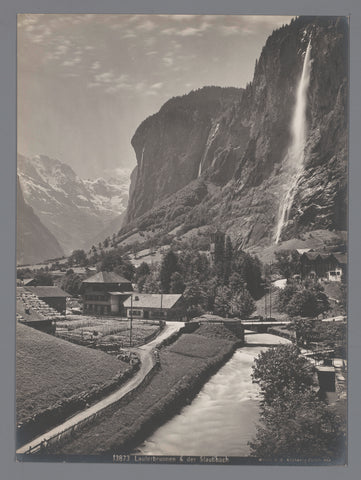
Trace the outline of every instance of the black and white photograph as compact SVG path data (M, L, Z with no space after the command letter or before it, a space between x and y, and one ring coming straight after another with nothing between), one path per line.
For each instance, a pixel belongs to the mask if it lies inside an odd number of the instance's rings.
M122 464L343 466L348 464L348 307L349 17L341 16L106 14L20 14L17 18L16 402L16 460L22 462L90 462Z

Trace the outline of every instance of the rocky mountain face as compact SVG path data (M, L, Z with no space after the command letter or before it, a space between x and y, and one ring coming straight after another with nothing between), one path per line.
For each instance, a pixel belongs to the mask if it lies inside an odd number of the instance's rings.
M171 99L162 107L158 113L146 119L138 128L132 140L137 159L137 165L132 174L131 181L130 201L127 212L128 221L148 211L160 199L181 189L198 177L201 173L208 154L216 148L213 140L218 128L216 121L221 113L228 107L238 102L242 97L243 90L234 88L223 89L219 87L211 87L202 89L184 96Z
M63 251L55 237L42 223L36 215L31 207L25 203L18 177L17 180L17 264L26 264L37 263L47 259L58 258L64 255Z
M127 205L129 185L130 180L128 171L121 172L114 178L107 180L100 178L93 180L83 180L76 175L70 166L45 156L37 156L30 159L18 154L18 173L25 201L31 206L42 222L57 239L65 253L69 254L75 249L83 248L89 249L101 231L108 231L114 225L113 233L117 232L122 224L116 220L125 210Z
M347 222L347 110L348 86L348 25L345 18L327 17L299 17L276 31L269 37L256 64L253 81L244 90L208 87L168 101L158 113L146 119L138 128L132 140L137 159L137 166L131 177L130 197L125 226L119 238L120 243L128 236L139 231L158 237L173 231L187 231L209 225L220 227L240 246L269 245L274 241L279 212L290 182L286 159L291 140L291 124L295 109L297 90L301 75L307 45L311 42L311 71L306 104L306 141L304 162L287 223L283 226L281 239L285 240L313 230L345 230Z

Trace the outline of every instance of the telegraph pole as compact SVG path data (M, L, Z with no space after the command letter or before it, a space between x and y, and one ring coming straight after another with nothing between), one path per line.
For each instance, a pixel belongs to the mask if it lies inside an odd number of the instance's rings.
M163 294L161 291L161 306L160 304L161 312L161 319L163 319Z
M270 295L270 320L272 316L271 311L272 313L272 280L271 282L272 278L272 263L271 261L270 268L270 276L271 274L270 283L269 291Z
M131 293L131 306L130 323L130 348L132 345L132 328L133 312L133 296Z

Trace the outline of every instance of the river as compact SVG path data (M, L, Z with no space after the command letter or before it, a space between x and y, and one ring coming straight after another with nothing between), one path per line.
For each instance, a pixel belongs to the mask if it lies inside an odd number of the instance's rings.
M249 455L248 441L252 440L256 432L256 427L259 416L259 390L258 385L252 383L251 372L254 359L261 351L269 346L281 343L289 343L288 340L269 334L246 334L247 345L237 350L230 360L207 382L191 404L183 408L181 412L155 431L134 453L146 455L156 455L235 456L239 457Z

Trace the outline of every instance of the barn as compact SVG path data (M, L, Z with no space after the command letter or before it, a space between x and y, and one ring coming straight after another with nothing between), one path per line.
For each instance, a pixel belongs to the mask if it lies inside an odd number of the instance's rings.
M128 318L149 319L181 321L186 321L186 316L184 303L182 294L152 294L134 293L124 301L124 308L126 309Z
M35 295L41 300L60 313L65 313L66 309L66 298L68 294L58 287L54 286L26 286L25 289Z

